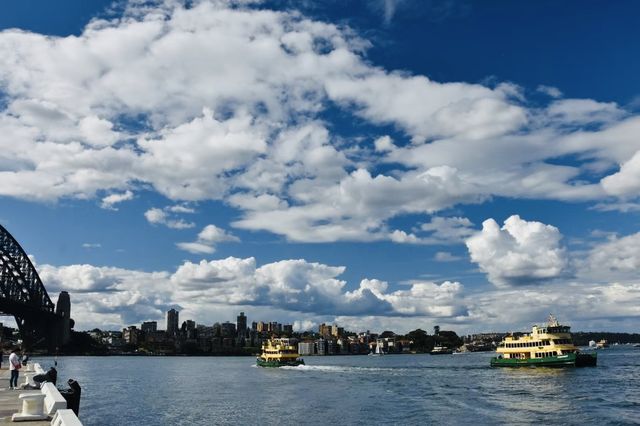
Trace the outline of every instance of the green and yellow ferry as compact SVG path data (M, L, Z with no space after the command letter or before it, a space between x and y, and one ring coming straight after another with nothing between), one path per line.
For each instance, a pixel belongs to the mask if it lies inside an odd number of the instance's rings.
M257 358L256 364L262 367L272 367L293 366L304 365L304 361L299 354L296 346L288 338L273 338L266 341L262 344L262 353Z
M495 367L516 367L533 366L556 367L572 367L595 366L597 362L597 353L582 354L573 343L569 326L560 325L554 316L550 314L546 328L533 325L531 334L524 334L520 336L507 336L498 346L497 350L498 356L491 359L490 366Z

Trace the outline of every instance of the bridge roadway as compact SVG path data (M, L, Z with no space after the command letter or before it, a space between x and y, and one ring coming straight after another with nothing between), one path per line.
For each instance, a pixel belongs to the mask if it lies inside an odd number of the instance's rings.
M20 422L12 422L11 417L13 414L21 411L22 404L18 397L19 393L37 392L39 391L15 390L9 390L9 383L10 373L5 359L5 361L0 369L0 426L7 425L48 425L51 423L51 419L38 421ZM24 381L24 377L21 372L18 382L20 386Z

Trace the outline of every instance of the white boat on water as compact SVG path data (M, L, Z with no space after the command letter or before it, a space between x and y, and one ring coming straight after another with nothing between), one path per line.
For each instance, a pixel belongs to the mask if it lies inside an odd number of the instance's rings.
M453 350L449 348L442 346L435 346L431 352L429 353L432 355L438 355L453 354Z
M384 351L382 350L381 345L377 344L375 349L376 350L371 352L367 355L372 356L380 356L385 355Z

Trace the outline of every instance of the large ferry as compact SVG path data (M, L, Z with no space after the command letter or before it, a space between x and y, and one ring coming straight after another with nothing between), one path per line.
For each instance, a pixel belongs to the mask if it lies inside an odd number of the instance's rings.
M263 367L272 367L293 366L304 365L304 361L299 354L296 346L287 338L275 338L265 341L262 345L262 353L257 358L256 365Z
M550 314L546 328L533 325L531 334L524 334L520 336L507 336L498 346L497 350L498 356L491 359L490 366L519 367L524 366L569 367L595 366L597 362L597 353L581 354L578 349L573 343L569 326L560 325L554 316Z

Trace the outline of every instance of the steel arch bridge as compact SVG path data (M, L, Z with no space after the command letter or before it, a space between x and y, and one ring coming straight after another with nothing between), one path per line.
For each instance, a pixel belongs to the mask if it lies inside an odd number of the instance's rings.
M63 345L68 340L69 334L65 329L70 328L69 305L68 295L62 297L63 292L59 301L57 310L50 298L35 268L26 253L15 239L4 227L0 224L0 313L14 316L22 338L24 349L31 349L34 345L41 346L44 342L50 351L55 350Z

